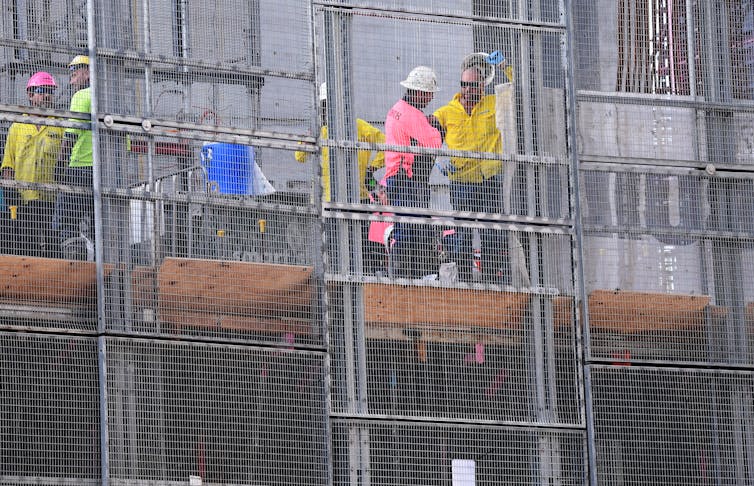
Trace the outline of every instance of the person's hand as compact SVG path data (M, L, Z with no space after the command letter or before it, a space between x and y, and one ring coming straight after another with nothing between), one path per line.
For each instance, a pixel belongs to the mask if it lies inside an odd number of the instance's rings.
M375 195L376 202L382 205L388 205L388 201L387 192L385 187L381 185L379 185L379 187L375 190L376 196Z
M12 180L14 177L14 169L10 167L6 167L2 169L2 174L1 174L3 179L7 179Z

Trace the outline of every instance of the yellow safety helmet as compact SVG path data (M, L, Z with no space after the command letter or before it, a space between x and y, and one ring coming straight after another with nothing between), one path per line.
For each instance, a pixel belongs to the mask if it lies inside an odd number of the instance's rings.
M76 55L68 65L69 68L77 66L84 65L89 66L90 62L89 61L89 57L84 55Z

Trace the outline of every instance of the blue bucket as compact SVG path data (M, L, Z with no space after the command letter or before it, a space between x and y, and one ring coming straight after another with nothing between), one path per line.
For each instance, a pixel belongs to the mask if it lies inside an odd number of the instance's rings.
M201 164L207 171L209 181L216 183L220 193L225 194L233 194L248 195L253 193L253 171L254 151L250 146L222 143L211 143L203 146L201 153Z

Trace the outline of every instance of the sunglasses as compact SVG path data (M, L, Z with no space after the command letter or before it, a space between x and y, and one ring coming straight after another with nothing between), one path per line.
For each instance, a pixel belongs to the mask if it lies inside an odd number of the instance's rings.
M75 65L69 66L69 71L73 72L79 69L86 68L88 68L88 65L84 64L77 64Z
M460 81L460 87L479 87L481 83L478 81Z
M56 88L51 86L36 86L38 87L34 87L31 91L36 94L54 94Z

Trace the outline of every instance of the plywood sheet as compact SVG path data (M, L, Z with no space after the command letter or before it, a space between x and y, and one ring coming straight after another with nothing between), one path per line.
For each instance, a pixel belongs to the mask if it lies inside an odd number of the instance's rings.
M161 319L172 322L180 319L180 315L195 312L201 312L213 315L280 319L285 318L307 318L312 316L314 289L312 278L312 267L256 263L193 259L166 258L158 270L157 278L159 314Z
M92 305L96 300L96 268L94 262L9 255L0 255L0 299L19 304L31 302L47 303L58 305ZM110 275L113 265L105 265L105 276Z
M368 325L376 327L403 327L419 325L439 329L485 328L490 329L517 329L521 327L525 311L530 299L530 294L430 287L420 287L378 284L365 284L364 289L365 314Z

